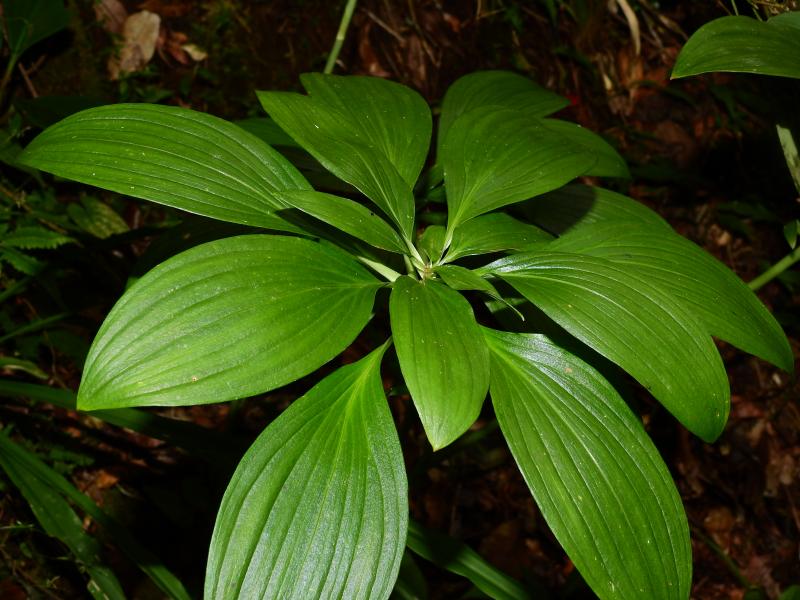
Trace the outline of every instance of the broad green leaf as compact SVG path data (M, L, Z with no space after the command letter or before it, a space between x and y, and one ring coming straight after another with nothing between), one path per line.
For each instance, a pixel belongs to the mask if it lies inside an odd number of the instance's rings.
M94 197L83 197L80 203L72 203L68 205L67 210L69 217L82 229L91 235L101 239L105 239L113 235L123 233L129 230L127 223L108 205Z
M53 249L66 244L74 242L74 240L68 236L44 228L40 226L22 226L9 233L0 234L0 245L27 250L34 249Z
M406 239L411 239L414 221L414 200L412 190L427 155L431 132L430 110L424 100L415 92L401 85L376 78L306 74L300 78L310 95L280 92L258 92L261 104L278 125L334 175L354 186L379 206L398 226Z
M406 538L408 514L407 484L400 444L382 386L379 367L386 345L356 363L340 368L295 402L262 433L241 461L223 498L212 538L205 585L205 599L254 598L305 599L309 598L388 599L399 569Z
M624 195L601 188L579 184L571 184L557 190L516 206L515 210L532 222L554 234L560 235L578 228L602 222L616 222L627 221L643 225L661 227L672 232L668 223L655 212L639 202Z
M130 408L92 411L90 416L115 426L128 429L184 449L191 454L215 463L224 463L234 456L238 460L243 450L240 443L231 436L198 426L191 422L164 417L142 410ZM58 389L47 386L7 380L0 380L0 397L27 398L36 402L44 402L68 410L78 410L76 394L70 390Z
M285 385L315 370L349 345L369 319L374 296L380 283L346 253L306 239L267 235L245 235L202 244L165 261L134 284L117 303L99 330L88 356L78 398L78 407L84 410L152 405L174 406L218 402L251 396Z
M106 103L102 98L85 96L73 96L49 95L29 99L23 98L15 98L13 102L15 107L24 115L25 123L43 129L77 112L102 105Z
M402 254L407 253L408 249L396 231L380 217L366 207L352 200L334 195L312 191L290 191L282 194L282 198L290 205L347 233L362 240L375 247Z
M779 140L789 172L791 176L796 190L800 195L800 151L799 151L791 129L780 125L776 125L776 129Z
M631 177L627 164L620 154L603 138L590 130L571 122L555 119L546 119L542 122L548 127L581 146L592 155L596 157L596 163L584 174L592 176L630 179Z
M390 316L392 332L401 370L429 440L434 450L443 448L465 432L477 419L487 392L489 379L488 352L470 305L459 293L435 281L420 282L404 276L394 282L390 299Z
M763 22L746 16L729 16L716 19L706 24L691 36L679 54L672 72L672 79L716 71L752 73L796 78L800 78L800 13L787 13Z
M497 110L495 106L469 111L454 122L444 142L440 159L444 169L448 204L448 228L451 232L462 223L481 214L557 189L576 177L585 173L595 164L596 159L583 148L536 120L531 120L522 113L512 110Z
M171 598L178 600L188 600L189 596L183 585L163 564L160 560L138 542L126 528L99 508L89 497L82 493L61 475L43 463L40 459L11 442L4 436L0 434L0 458L3 468L10 466L18 475L47 494L52 499L61 495L93 519L108 535L122 552L129 558L164 592Z
M601 599L625 599L684 600L690 593L692 563L688 524L677 490L661 457L640 423L611 385L593 368L540 335L506 333L484 329L492 356L491 397L501 429L544 518L586 581Z
M466 578L480 590L495 600L524 600L532 597L527 590L517 581L495 568L467 545L451 537L426 528L414 521L409 521L407 546L415 553L442 568Z
M10 50L14 57L18 57L36 43L62 30L69 24L70 14L65 8L63 0L3 0L3 19Z
M793 371L794 359L790 345L779 324L749 288L729 269L693 243L674 233L665 230L633 226L629 224L610 224L602 223L563 236L548 246L548 250L591 255L609 260L626 272L635 274L655 285L683 304L686 309L700 321L706 332L770 362L787 371Z
M12 442L4 431L0 430L0 466L12 482L24 496L37 520L47 534L58 539L67 546L81 568L90 578L87 587L90 594L97 599L124 599L125 595L119 582L112 570L102 563L102 545L84 530L82 521L64 498L56 493L27 469L25 463L40 460L23 448ZM41 468L49 468L42 464Z
M437 143L437 157L440 156L442 145L455 120L463 114L472 110L491 106L498 108L509 109L523 113L529 119L541 118L556 112L569 104L568 100L540 86L524 76L510 71L489 70L471 73L460 78L449 87L442 102L442 110L439 123Z
M276 193L291 189L311 189L306 180L284 157L260 140L233 124L215 117L183 108L141 104L120 104L99 107L78 113L50 127L33 141L18 159L21 163L59 176L131 196L156 202L220 220L280 230L297 231L295 227L275 215L275 210L285 208Z
M568 332L628 372L655 396L688 429L706 441L714 441L723 430L729 411L730 392L725 369L712 339L700 322L683 304L643 277L603 258L557 252L535 252L503 258L486 267L484 271L496 273Z
M554 239L552 235L533 225L522 222L504 213L491 213L474 218L460 226L455 230L445 258L443 262L451 262L466 256L477 255L509 250L522 251L538 243L548 242Z

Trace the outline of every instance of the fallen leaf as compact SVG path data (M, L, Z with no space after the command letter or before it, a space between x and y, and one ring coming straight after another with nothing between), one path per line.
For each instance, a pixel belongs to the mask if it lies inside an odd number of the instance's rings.
M120 0L102 0L94 3L94 9L97 21L101 24L106 31L115 34L120 34L123 28L124 23L128 16L128 12Z
M161 19L159 15L148 11L142 11L131 15L126 19L122 29L123 42L118 57L110 57L108 65L109 73L112 80L118 80L121 74L135 72L141 70L153 57L159 37Z

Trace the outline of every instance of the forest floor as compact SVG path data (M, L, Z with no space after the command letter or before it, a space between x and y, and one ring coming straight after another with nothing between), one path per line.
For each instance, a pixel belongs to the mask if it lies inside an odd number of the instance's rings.
M636 2L638 37L618 4L597 0L563 2L554 22L538 2L465 2L364 0L358 6L335 72L389 77L415 88L436 106L448 85L464 73L487 68L513 69L568 97L572 104L558 115L605 135L630 162L633 180L609 184L657 210L678 230L749 280L789 251L780 230L800 209L773 126L798 99L798 86L766 78L717 75L670 82L669 71L688 33L725 11L721 2ZM339 3L317 1L161 0L98 2L71 0L75 16L71 32L54 40L18 95L81 94L107 100L158 101L203 110L229 119L259 115L253 89L297 89L299 73L321 69L339 23ZM712 445L691 436L639 389L644 421L677 482L691 525L694 560L693 599L777 598L790 585L800 583L800 389L795 377L720 343L731 382L733 407L725 433ZM536 582L557 598L591 597L538 512L501 436L489 428L481 439L432 456L407 395L392 398L410 473L412 518L465 541L496 566L523 580ZM52 457L81 489L143 533L195 587L201 579L205 545L221 490L198 461L149 438L98 426L87 432L87 420L74 412L19 403L2 408L0 419L12 414L29 418L20 428L60 442ZM43 597L79 597L86 592L69 568L53 559L61 550L16 524L33 522L24 500L7 493L0 504L0 598L26 598L34 590ZM249 440L307 384L304 380L284 392L246 402L165 412L207 426L235 430ZM140 71L113 82L106 65L120 39L111 32L122 11L131 14L144 9L161 16L155 56ZM758 294L784 325L796 355L800 357L800 279L796 272L766 285ZM76 331L87 340L121 290L127 274L79 293L100 295ZM53 381L75 390L80 377L75 361L56 350L41 359ZM466 581L426 565L432 598L458 598L470 587ZM137 598L158 597L120 557L110 561ZM128 201L124 215L130 227L159 217ZM473 431L486 427L493 415L484 413ZM131 258L143 253L146 243L130 248ZM95 16L105 8L105 23Z

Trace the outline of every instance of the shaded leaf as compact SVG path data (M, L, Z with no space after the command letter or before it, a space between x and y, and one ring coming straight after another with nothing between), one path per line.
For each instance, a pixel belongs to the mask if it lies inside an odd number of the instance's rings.
M509 250L523 251L538 243L551 241L554 237L536 226L524 223L504 213L499 212L479 216L463 224L455 230L445 258L443 262L451 262L466 256L477 255Z
M440 155L443 143L455 120L463 114L475 109L491 106L521 112L529 119L537 119L554 113L568 105L569 101L565 98L547 90L526 77L510 71L490 70L470 73L456 80L448 89L443 100L437 140L437 157Z
M405 544L408 514L407 486L401 449L382 386L379 368L386 345L358 362L339 369L290 406L257 439L236 470L223 499L212 539L206 578L205 599L248 598L388 598L394 586Z
M787 371L793 371L794 359L790 345L779 324L744 282L725 266L693 243L674 233L665 230L633 226L629 223L623 224L602 223L568 234L552 243L547 250L585 254L609 260L626 272L638 275L682 303L687 310L702 323L706 332L760 357Z
M451 232L462 223L479 215L507 205L531 198L560 187L576 177L585 173L595 164L596 158L576 144L538 121L528 119L522 112L489 108L471 110L455 121L444 142L441 157L445 175L448 209L448 228Z
M74 203L68 205L67 210L69 217L84 231L98 238L103 239L110 237L111 235L123 233L129 230L126 222L109 206L96 198L86 196L81 199L80 204Z
M201 404L242 398L277 388L315 370L349 345L367 322L379 282L344 252L305 239L266 235L251 235L229 238L203 244L171 258L148 273L126 292L105 320L88 355L78 398L80 409L115 408L128 406Z
M312 191L291 191L283 193L281 197L290 205L326 223L360 239L375 247L402 254L409 252L403 241L394 229L380 217L366 207L352 200L324 193Z
M8 42L12 55L18 57L36 43L62 30L69 24L70 14L66 9L62 0L3 0L3 19Z
M397 580L391 596L392 600L427 600L428 596L428 588L427 583L423 574L412 555L409 551L405 551L403 555Z
M28 250L39 249L54 249L62 245L74 242L74 240L68 236L41 227L33 226L22 226L9 233L0 236L0 242L3 246Z
M532 597L520 583L494 567L464 543L448 536L426 528L414 521L409 521L407 546L415 553L442 568L466 578L480 590L496 600L523 600Z
M692 563L688 524L679 495L664 463L640 423L611 385L593 368L540 335L514 334L484 329L492 354L491 394L498 420L516 461L546 521L582 575L601 599L643 598L684 600L690 593Z
M800 13L786 13L763 22L746 16L728 16L716 19L706 24L691 36L679 54L672 72L672 78L677 78L718 71L753 73L796 78L800 78Z
M660 227L672 232L668 223L655 212L636 200L615 192L601 188L579 184L571 184L532 200L515 206L515 210L537 225L554 234L560 235L584 226L602 222L617 222L626 221Z
M301 148L301 146L294 140L270 118L262 117L255 117L233 122L246 131L254 135L271 146L281 146L286 147Z
M467 430L477 419L488 389L489 374L487 349L469 303L457 292L434 281L420 282L404 276L394 282L390 299L390 313L392 333L402 373L433 449L437 450L449 444Z
M631 374L692 432L708 442L716 439L724 427L729 411L730 392L725 369L711 337L693 314L658 286L606 259L589 256L556 252L535 252L503 258L486 267L484 271L496 273L568 332Z
M418 248L426 254L430 258L431 262L438 262L440 259L444 250L446 230L444 226L436 225L429 225L423 232L418 241Z
M183 108L140 104L117 104L90 109L71 116L47 129L32 142L18 159L21 163L70 179L127 195L156 202L220 220L280 230L297 231L295 227L274 215L275 210L286 207L275 194L288 189L311 189L305 179L284 157L257 138L231 123L215 117Z

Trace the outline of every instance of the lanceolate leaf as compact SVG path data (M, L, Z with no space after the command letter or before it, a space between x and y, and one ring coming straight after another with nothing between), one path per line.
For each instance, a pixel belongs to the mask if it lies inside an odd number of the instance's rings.
M510 309L518 315L520 319L524 320L524 318L515 307L505 301L497 290L494 285L473 271L463 267L455 265L443 265L435 268L436 274L440 276L443 282L449 287L455 290L464 290L479 291L484 293L496 300L503 302Z
M635 223L635 228L644 225L660 227L668 231L673 231L668 223L655 212L636 200L615 192L601 188L579 184L571 184L514 207L516 211L523 215L530 221L554 234L560 235L578 228L601 222L619 222L623 221Z
M439 123L437 147L438 156L443 142L454 121L463 114L473 109L491 106L514 110L525 114L528 119L540 118L556 112L570 104L567 99L541 87L526 77L509 71L490 70L471 73L460 78L447 89L442 105L442 111Z
M206 243L180 254L156 267L129 289L107 317L89 352L78 398L79 409L115 408L128 406L200 404L242 398L277 388L313 371L343 350L366 324L379 282L349 256L335 249L306 239L263 235L246 235Z
M306 180L285 158L262 141L233 124L212 116L182 108L141 104L117 104L90 109L71 116L47 129L30 144L19 158L22 163L66 178L221 220L279 230L298 231L295 227L274 215L274 210L286 207L277 199L276 192L291 189L311 189Z
M440 161L443 165L447 190L448 216L448 227L451 231L467 220L500 207L528 199L560 187L574 178L587 172L596 163L596 158L561 134L517 111L488 108L471 110L454 122L444 142Z
M311 96L280 92L258 92L259 100L276 123L325 167L339 178L353 185L379 206L399 227L405 238L411 239L414 220L414 200L412 190L426 157L431 133L430 111L422 98L410 89L388 81L372 78L308 74L301 79Z
M520 221L504 213L499 212L479 216L458 227L455 231L444 262L451 262L465 256L485 254L507 250L522 251L538 243L548 242L553 239L552 235L537 227Z
M408 277L402 277L394 282L390 299L391 326L401 370L429 440L435 451L446 446L467 430L477 418L486 395L489 381L488 352L470 305L459 293L434 281L419 282Z
M672 73L674 79L714 71L728 71L800 78L800 13L787 13L763 22L744 16L729 16L713 20L702 27L690 38L680 53Z
M205 587L205 599L254 598L306 599L311 598L386 599L391 593L405 545L408 518L407 487L401 448L384 394L379 369L385 346L360 361L337 370L298 400L264 431L244 457L230 483L221 504L211 544Z
M283 193L282 198L290 205L345 232L362 240L375 247L402 254L409 251L395 230L380 217L366 207L352 200L324 193L312 191L291 191Z
M546 521L587 582L602 599L625 599L684 600L690 593L692 562L688 525L679 496L664 464L641 424L610 384L593 368L540 335L516 334L485 330L492 356L491 395L498 421L516 461Z
M624 159L613 147L600 136L588 129L584 128L577 124L557 119L546 119L542 122L549 128L561 134L581 146L596 158L596 163L584 174L593 176L630 179L630 173Z
M711 337L693 314L679 301L673 298L660 287L608 260L591 256L554 252L537 252L502 258L484 269L498 274L571 334L631 374L691 431L706 441L713 441L721 432L728 416L730 393L725 369Z
M71 535L70 530L75 528L67 523L73 519L56 506L67 499L100 525L121 551L129 557L168 596L177 600L188 600L189 596L183 585L163 564L160 560L138 542L127 529L99 508L89 497L82 493L61 475L42 462L39 458L0 435L0 463L14 483L20 487L27 498L42 506L42 513L34 511L38 518L41 513L55 530ZM92 563L92 542L88 539L78 544L88 553L83 561ZM98 570L90 573L94 577L96 573L109 579L97 566ZM59 535L50 531L49 525L41 524L53 535ZM78 520L78 526L82 529L82 525Z
M69 24L70 14L62 0L3 0L3 20L11 53L17 57L25 52L28 48L65 28Z
M425 528L412 520L409 524L407 545L413 552L438 566L468 579L480 590L495 600L525 600L531 597L527 590L517 581L495 568L467 545L446 535Z
M790 345L780 326L752 291L730 270L696 245L678 235L659 228L655 230L624 224L598 224L567 235L548 245L548 250L592 255L610 260L626 272L634 273L657 285L677 300L701 322L707 332L789 371L793 370L794 359Z

